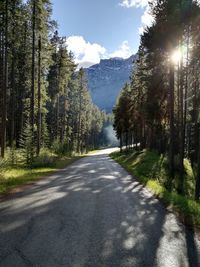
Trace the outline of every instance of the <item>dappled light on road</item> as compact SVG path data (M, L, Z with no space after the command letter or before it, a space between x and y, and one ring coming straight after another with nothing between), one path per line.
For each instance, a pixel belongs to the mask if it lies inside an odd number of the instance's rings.
M0 266L14 266L10 263L15 262L15 266L83 266L91 267L106 266L140 267L147 266L169 267L171 266L178 267L199 266L200 248L198 239L178 221L175 215L167 211L151 193L134 179L114 161L107 156L108 152L105 150L80 160L63 170L37 183L26 191L15 194L10 200L0 203ZM188 246L193 246L192 252Z

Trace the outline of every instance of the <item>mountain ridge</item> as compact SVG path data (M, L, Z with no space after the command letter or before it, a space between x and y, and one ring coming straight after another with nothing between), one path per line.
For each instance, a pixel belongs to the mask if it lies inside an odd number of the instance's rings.
M93 65L89 68L85 68L86 75L88 82L88 87L90 91L93 102L101 109L107 112L111 112L116 102L116 100L124 84L129 81L133 68L136 59L136 55L133 55L126 59L116 57L108 59L101 59L100 63Z

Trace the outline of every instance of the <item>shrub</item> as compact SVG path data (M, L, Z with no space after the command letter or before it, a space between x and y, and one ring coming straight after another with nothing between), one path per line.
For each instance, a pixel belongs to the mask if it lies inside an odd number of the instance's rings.
M70 150L69 152L69 148L67 143L62 144L58 141L54 141L53 145L52 146L52 151L56 153L56 154L61 156L66 155L70 155L71 157L72 153Z
M34 159L32 165L33 168L46 167L47 167L51 166L56 159L57 158L56 155L47 150L42 150L39 156L35 158Z

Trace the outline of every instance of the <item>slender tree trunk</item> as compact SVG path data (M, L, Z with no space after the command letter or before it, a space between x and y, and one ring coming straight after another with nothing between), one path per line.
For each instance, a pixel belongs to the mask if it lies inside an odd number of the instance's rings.
M27 81L26 73L23 71L22 71L19 76L19 86L20 88L18 90L17 97L16 101L18 102L18 107L17 111L18 113L16 123L16 147L18 148L20 145L20 141L23 131L25 124L26 119L25 118L25 111L24 113L25 108L24 101L23 101L25 97L26 89L25 81ZM23 57L21 60L22 69L25 70L25 68L27 61L27 56L26 52L27 46L27 36L28 26L27 21L25 21L23 27L24 28L23 43L22 49L23 53Z
M174 178L174 139L175 135L174 134L174 66L172 62L170 65L170 91L169 100L170 118L170 148L169 155L170 173L170 179L173 180Z
M138 129L136 127L135 134L135 147L137 151L138 148Z
M3 92L2 111L2 130L1 147L1 155L3 159L5 155L6 137L6 127L7 109L7 98L8 80L8 0L6 0L5 5L5 46L4 55L5 53L4 68L4 81Z
M10 126L11 125L10 142L11 148L14 149L15 130L15 57L14 55L12 59L12 63L11 80L11 122Z
M120 133L120 152L122 152L123 148L122 135L122 133Z
M189 32L189 27L188 25L187 34L187 48L186 65L186 75L185 88L184 105L184 111L183 122L184 138L184 147L185 145L186 133L187 121L187 117L188 101L188 86L189 72L188 67L189 69L189 47L190 43Z
M185 139L184 122L184 101L184 93L183 95L184 88L184 84L183 67L183 54L182 56L180 66L180 109L179 113L180 117L180 167L179 184L178 189L179 193L183 193L183 186L184 180L183 182L184 176L184 147ZM182 45L181 46L182 48Z
M198 200L199 200L200 196L200 128L199 130L199 140L198 153L198 157L197 172L196 178L195 193L195 199Z
M66 133L67 117L67 102L66 95L63 97L65 98L64 101L64 115L63 113L62 118L61 133L60 140L63 145L66 137Z
M128 148L128 131L126 131L125 135L125 139L126 151Z
M1 100L0 104L2 107L3 108L3 101L4 83L4 46L5 40L4 42L5 35L4 18L5 16L4 11L0 11L1 12L0 15L0 102ZM2 126L3 114L3 110L4 109L0 109L0 119L1 117L0 124L0 145L2 148L2 139L3 131Z
M38 114L37 131L37 157L40 153L41 143L41 36L39 36L38 45Z
M81 149L82 143L81 145L82 141L81 143L82 136L81 131L82 133L81 125L82 127L81 123L82 119L81 113L82 115L82 81L83 83L82 78L84 77L81 77L80 91L79 100L79 109L78 124L78 152L79 154Z
M33 7L32 24L32 72L31 89L31 93L30 110L30 121L32 137L32 146L31 161L33 160L34 152L33 153L34 147L34 123L35 119L34 118L35 100L35 29L36 11L36 0L33 0Z
M78 128L77 141L77 151L79 154L80 150L80 116L79 114L78 124Z
M56 139L58 142L59 138L59 120L60 106L60 97L58 92L57 96L57 100L56 111Z

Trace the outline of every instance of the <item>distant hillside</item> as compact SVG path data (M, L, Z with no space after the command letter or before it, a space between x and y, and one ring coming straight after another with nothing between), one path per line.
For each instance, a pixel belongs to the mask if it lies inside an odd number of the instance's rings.
M107 112L111 112L114 105L121 89L125 83L125 82L129 81L130 76L133 68L133 63L137 57L134 55L127 59L115 58L101 60L99 64L94 65L86 69L85 69L88 81L88 85L91 93L92 98L94 103L103 110L106 110Z

